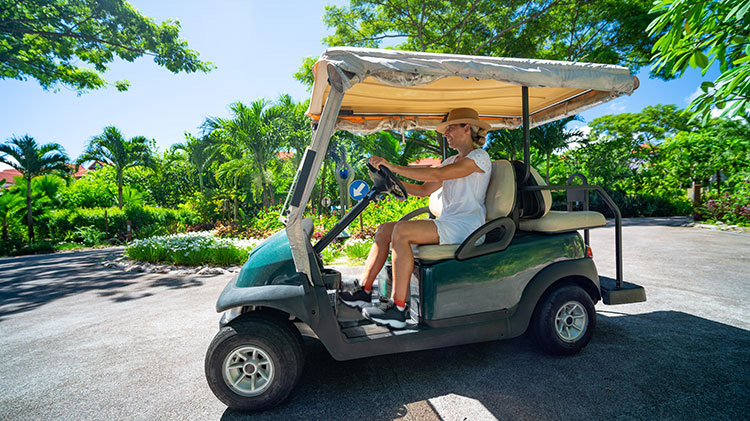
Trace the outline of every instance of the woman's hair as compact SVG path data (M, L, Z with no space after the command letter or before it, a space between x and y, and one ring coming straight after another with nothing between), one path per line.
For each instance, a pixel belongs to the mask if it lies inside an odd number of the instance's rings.
M485 130L469 124L471 133L471 136L473 144L481 148L485 145L486 139L487 131Z

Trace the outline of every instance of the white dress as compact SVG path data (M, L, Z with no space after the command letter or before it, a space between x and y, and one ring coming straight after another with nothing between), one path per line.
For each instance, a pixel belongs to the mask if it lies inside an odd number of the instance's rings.
M472 159L483 172L475 172L465 177L443 181L442 200L442 214L434 220L441 244L460 244L474 231L485 223L486 212L485 205L486 192L491 176L491 160L485 149L477 148L468 154L464 159ZM441 167L453 163L459 155L455 155L446 159Z

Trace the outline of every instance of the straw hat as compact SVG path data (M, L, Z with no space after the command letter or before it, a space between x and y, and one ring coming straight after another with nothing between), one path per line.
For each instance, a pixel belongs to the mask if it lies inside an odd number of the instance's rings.
M474 109L468 108L457 108L449 112L446 120L438 125L436 129L439 133L443 134L448 126L454 124L470 124L486 131L490 129L490 124L484 121L479 120L479 115Z

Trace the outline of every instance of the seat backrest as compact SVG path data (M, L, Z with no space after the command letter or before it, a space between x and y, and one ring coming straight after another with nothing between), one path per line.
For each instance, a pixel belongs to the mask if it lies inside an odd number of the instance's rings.
M552 205L552 198L549 190L539 191L523 192L518 196L519 216L522 219L531 219L540 218L547 215ZM531 186L546 186L547 184L537 171L533 167L529 170L531 175L524 186L518 187ZM520 161L512 161L516 176L520 183L524 173L524 163Z
M490 181L488 185L485 201L486 213L486 220L488 221L502 217L507 217L511 212L515 203L516 195L516 175L512 165L508 160L498 160L492 162L492 169ZM438 218L442 211L442 187L430 195L429 206L430 212Z

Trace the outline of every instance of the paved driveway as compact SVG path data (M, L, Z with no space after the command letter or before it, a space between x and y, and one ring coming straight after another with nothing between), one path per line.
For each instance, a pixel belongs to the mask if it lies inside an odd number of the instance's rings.
M611 307L600 304L597 331L590 345L576 356L561 358L541 355L526 338L336 363L315 339L307 338L308 357L305 372L295 392L281 407L247 418L258 419L529 419L745 419L750 408L750 235L678 227L674 219L627 219L624 234L626 279L647 287L647 303ZM0 411L0 419L245 419L243 415L227 410L209 391L203 375L203 354L217 328L218 317L212 307L229 276L211 277L133 274L101 268L100 260L119 251L112 249L0 260ZM591 232L596 262L602 275L614 276L612 229L598 229Z

